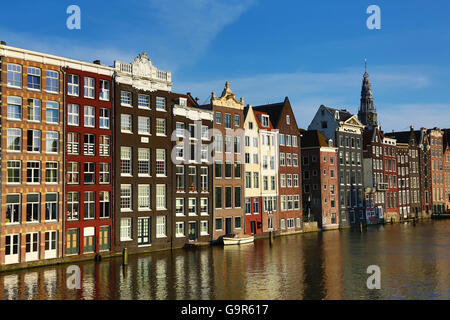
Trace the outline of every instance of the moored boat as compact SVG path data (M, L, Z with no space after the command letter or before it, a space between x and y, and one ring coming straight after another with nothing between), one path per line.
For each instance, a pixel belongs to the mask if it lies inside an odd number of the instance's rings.
M254 242L254 236L252 235L239 235L234 234L230 235L227 235L223 237L223 244L226 245L237 245Z

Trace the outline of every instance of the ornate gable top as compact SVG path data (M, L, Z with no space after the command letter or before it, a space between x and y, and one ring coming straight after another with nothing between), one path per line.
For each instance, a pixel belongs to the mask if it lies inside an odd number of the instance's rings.
M237 100L234 93L233 93L230 88L230 84L228 81L225 83L225 87L222 93L221 97L216 97L215 93L213 92L212 91L211 103L217 105L217 106L232 107L242 109L244 108L244 100L241 96L240 100Z

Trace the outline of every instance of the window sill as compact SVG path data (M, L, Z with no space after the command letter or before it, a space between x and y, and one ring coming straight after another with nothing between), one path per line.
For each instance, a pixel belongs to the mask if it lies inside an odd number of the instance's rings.
M122 242L133 241L133 239L129 238L122 239L121 237L120 241Z

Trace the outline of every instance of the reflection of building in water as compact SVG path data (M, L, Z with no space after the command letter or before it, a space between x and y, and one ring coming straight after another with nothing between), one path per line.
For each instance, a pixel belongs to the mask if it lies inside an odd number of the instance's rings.
M340 235L340 231L331 231L323 234L323 264L324 286L325 299L329 299L336 300L344 298L342 283L342 261Z
M44 282L44 286L41 287L45 290L45 291L47 295L48 299L55 299L56 292L57 288L57 274L56 270L45 270L43 273Z
M29 273L25 274L24 279L25 289L25 293L24 291L25 296L24 298L29 300L34 299L36 298L38 291L37 293L38 283L38 273L36 272L31 272L33 273Z
M18 295L18 290L19 280L18 275L8 275L3 278L3 287L1 291L3 294L3 299L6 300L10 300L15 299Z

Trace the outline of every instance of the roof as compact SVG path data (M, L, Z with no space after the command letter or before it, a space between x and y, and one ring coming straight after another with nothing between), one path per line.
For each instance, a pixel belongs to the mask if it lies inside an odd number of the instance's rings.
M254 113L257 124L259 128L260 129L267 130L269 131L274 129L274 127L270 119L270 117L268 114L268 113L260 111L255 111L254 109ZM263 114L269 116L269 127L262 126L261 119Z
M345 121L352 117L354 115L351 113L346 109L337 109L328 107L323 105L323 106L333 117L334 119L336 111L339 112L339 120L341 121Z
M394 138L396 139L398 143L404 143L409 144L411 136L411 131L404 131L402 132L397 132L385 133L386 137Z
M321 147L330 147L328 138L318 130L310 130L306 131L301 131L301 146L302 148ZM331 146L334 147L334 145Z
M443 142L443 147L444 153L448 146L449 149L450 147L450 129L442 129L443 133L444 131Z
M269 115L270 119L272 123L275 128L278 127L278 123L284 107L286 100L285 98L285 101L277 103L269 104L265 105L255 106L253 107L254 111L260 111L264 112Z

